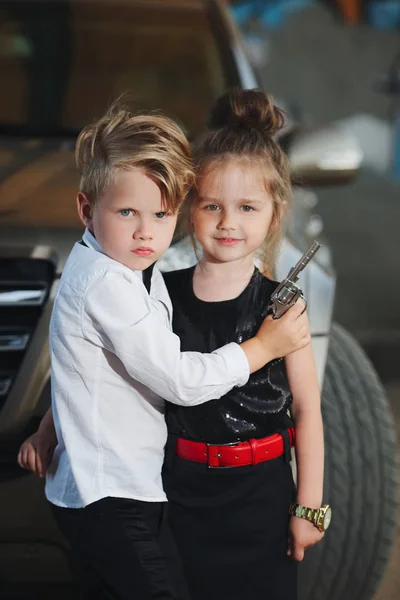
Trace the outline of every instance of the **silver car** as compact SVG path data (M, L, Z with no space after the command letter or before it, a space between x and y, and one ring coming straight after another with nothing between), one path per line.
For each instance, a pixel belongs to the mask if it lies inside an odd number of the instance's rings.
M2 464L0 484L0 598L76 598L69 572L65 542L56 530L43 497L43 482L17 469L16 456L19 445L36 426L50 403L48 329L53 299L67 254L82 232L74 202L78 182L73 153L77 133L83 125L102 114L109 101L129 88L139 108L162 109L181 122L191 138L200 132L211 104L226 88L237 86L253 88L259 85L228 12L218 0L32 0L28 2L12 1L0 3L0 72L2 87L0 98L0 460ZM332 319L335 290L335 276L329 246L323 235L323 225L316 212L317 197L311 188L349 181L356 173L362 157L356 142L333 127L306 132L290 121L280 139L290 159L295 187L294 210L274 277L282 279L315 237L324 245L302 276L302 287L307 298L313 345L322 389L326 447L325 500L334 507L333 523L323 542L309 552L301 569L301 600L370 600L384 571L395 530L396 502L395 435L387 403L376 373L356 341ZM178 233L174 243L159 265L166 270L184 267L196 262L189 241Z

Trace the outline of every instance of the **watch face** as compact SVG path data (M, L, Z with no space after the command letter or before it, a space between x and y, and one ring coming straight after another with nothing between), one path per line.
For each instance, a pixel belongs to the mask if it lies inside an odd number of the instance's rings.
M332 512L330 507L327 507L324 517L323 522L323 526L324 530L327 530L331 522Z

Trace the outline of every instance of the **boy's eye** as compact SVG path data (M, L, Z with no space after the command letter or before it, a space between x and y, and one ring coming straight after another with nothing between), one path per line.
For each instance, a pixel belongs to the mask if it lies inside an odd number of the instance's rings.
M219 205L215 204L205 205L205 209L209 211L216 211L220 209Z
M245 212L250 212L254 210L252 206L246 205L244 205L240 208Z
M158 219L162 219L167 216L167 212L165 211L162 211L155 213L156 218Z
M121 215L121 216L125 217L130 216L133 214L133 210L131 209L123 209L119 211Z

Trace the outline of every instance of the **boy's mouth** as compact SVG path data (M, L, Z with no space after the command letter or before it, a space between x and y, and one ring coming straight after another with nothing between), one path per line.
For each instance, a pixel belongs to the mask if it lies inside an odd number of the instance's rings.
M134 253L139 256L149 256L153 254L154 252L155 251L151 248L147 247L140 247L132 251Z

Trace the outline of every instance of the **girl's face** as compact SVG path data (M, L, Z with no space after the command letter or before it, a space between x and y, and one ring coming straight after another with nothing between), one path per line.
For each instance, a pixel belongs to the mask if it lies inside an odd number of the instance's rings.
M198 186L198 198L192 210L192 218L195 235L203 250L205 261L222 263L253 261L254 254L264 242L269 230L273 217L273 201L266 189L259 165L251 167L241 165L231 159L227 164L211 167L200 179Z

